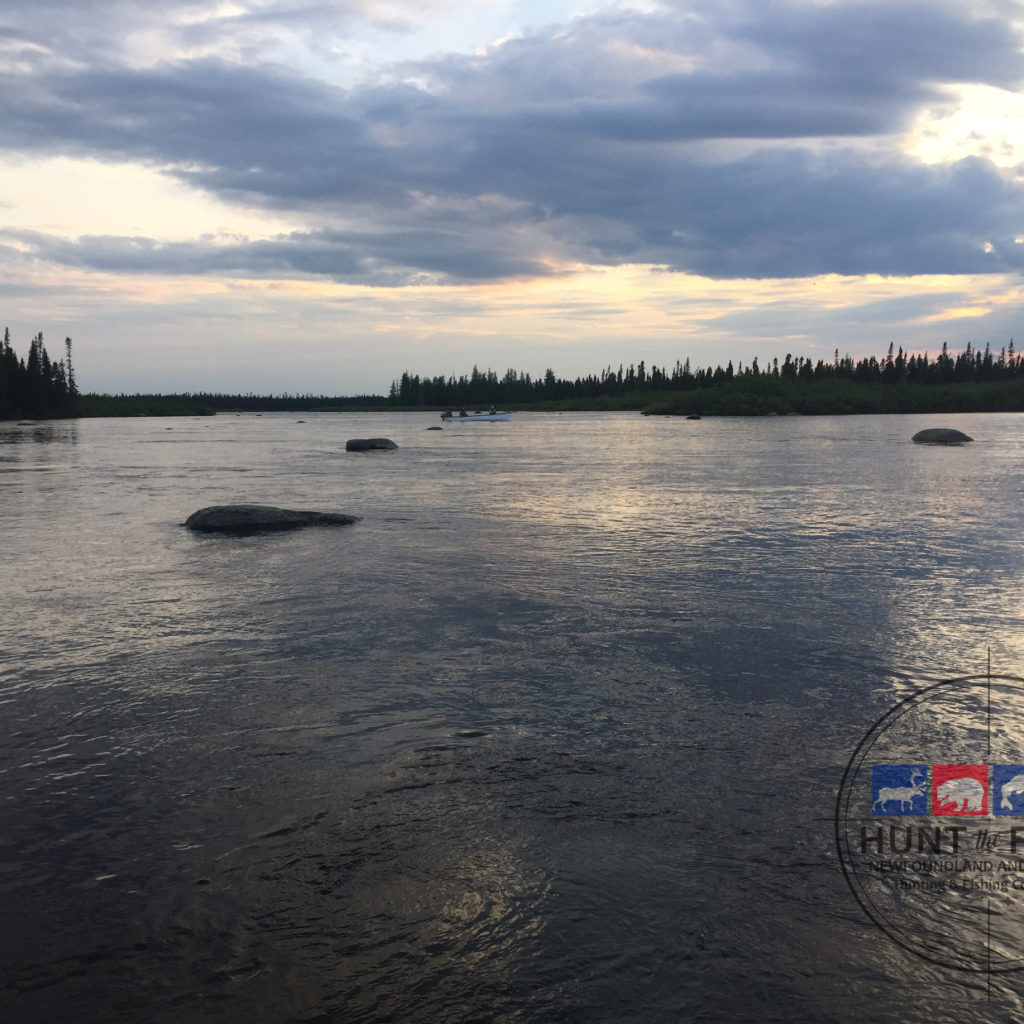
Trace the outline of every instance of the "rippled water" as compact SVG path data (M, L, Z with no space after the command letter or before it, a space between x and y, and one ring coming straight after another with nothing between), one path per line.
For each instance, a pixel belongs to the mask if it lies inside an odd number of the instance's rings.
M986 670L1024 676L1020 510L1024 471L1024 420L1011 416L801 418L687 421L622 414L515 415L511 423L435 426L434 415L316 414L0 425L0 518L6 565L0 592L0 1018L6 1021L567 1022L998 1020L1021 1015L1024 974L987 978L949 972L907 954L878 931L853 900L836 857L833 816L842 770L870 724L898 699L932 681ZM361 514L357 526L235 538L194 536L179 525L195 508L237 500ZM925 425L955 425L978 439L962 449L913 446L908 438ZM345 453L346 438L385 435L400 444L396 452Z

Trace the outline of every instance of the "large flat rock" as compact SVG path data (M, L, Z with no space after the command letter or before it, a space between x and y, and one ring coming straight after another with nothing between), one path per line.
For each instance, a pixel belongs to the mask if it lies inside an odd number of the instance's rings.
M347 525L357 522L361 517L332 512L284 509L273 506L253 504L235 504L206 507L195 512L186 519L184 525L193 531L237 533L294 529L312 525Z

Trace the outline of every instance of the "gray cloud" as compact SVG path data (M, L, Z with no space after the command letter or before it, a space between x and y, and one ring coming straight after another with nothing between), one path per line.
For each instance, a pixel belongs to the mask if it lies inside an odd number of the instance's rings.
M987 13L984 4L966 5L870 0L860 3L783 7L760 5L741 8L745 17L735 28L736 36L806 70L817 79L848 83L853 91L869 95L873 92L889 95L907 89L912 95L921 83L983 82L1013 88L1021 79L1020 42L995 4Z
M472 239L454 239L446 232L417 231L369 234L328 232L294 233L267 240L200 240L184 242L163 242L144 237L86 235L73 240L54 235L30 231L0 230L0 238L20 243L21 249L0 245L0 250L11 259L39 261L70 267L116 273L178 275L200 275L222 273L257 278L320 277L375 286L402 286L436 279L464 283L480 280L543 275L547 268L511 252L502 252L499 244L474 248Z
M174 54L195 54L214 49L238 59L261 61L293 40L312 44L352 30L355 24L379 24L397 32L405 27L400 16L376 16L373 4L356 0L245 0L220 7L198 4L193 0L164 0L158 5L139 0L0 0L0 40L6 40L6 51L15 52L18 44L35 50L37 58L56 65L107 66L117 62L133 66L153 63Z
M385 81L345 90L268 63L247 64L209 56L131 67L113 44L85 64L47 48L21 50L13 72L0 79L0 145L11 154L65 154L144 162L213 194L327 226L266 241L162 243L150 239L20 237L37 259L107 270L172 273L306 274L381 285L431 279L454 282L550 273L551 258L606 264L648 262L715 277L1002 272L1021 269L1024 190L987 162L973 158L950 167L921 165L895 154L883 160L859 145L905 128L923 105L943 101L945 85L973 81L1008 88L1024 77L1021 39L1006 22L950 5L942 7L870 1L853 4L727 4L595 17L498 46L481 55L449 57L393 68ZM237 32L297 15L293 6L270 4L239 21ZM43 39L23 13L6 42ZM743 156L722 156L721 140L745 140ZM118 7L143 24L147 8L126 3ZM226 32L219 23L190 28L191 36ZM344 10L326 5L314 12L322 21ZM106 8L83 3L77 18Z

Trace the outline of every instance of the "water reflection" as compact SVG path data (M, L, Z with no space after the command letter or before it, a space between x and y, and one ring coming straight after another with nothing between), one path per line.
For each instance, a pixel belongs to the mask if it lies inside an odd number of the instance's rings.
M74 418L64 420L18 421L0 421L0 445L45 444L77 444L79 437L79 421Z

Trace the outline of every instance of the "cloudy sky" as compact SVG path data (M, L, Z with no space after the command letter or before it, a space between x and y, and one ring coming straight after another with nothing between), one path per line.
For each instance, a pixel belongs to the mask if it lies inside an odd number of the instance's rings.
M187 3L176 0L0 0L0 309L19 352L41 330L53 355L71 334L83 390L380 393L404 370L437 376L487 368L573 376L633 362L704 365L776 357L883 354L890 341L914 351L1024 341L1024 6L1015 0L236 0Z

